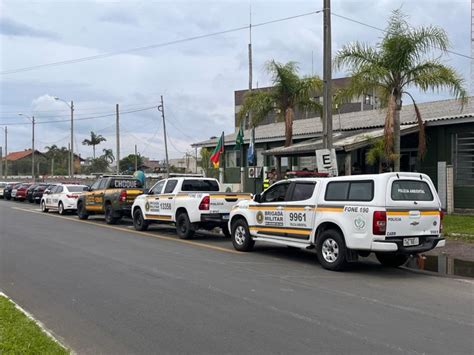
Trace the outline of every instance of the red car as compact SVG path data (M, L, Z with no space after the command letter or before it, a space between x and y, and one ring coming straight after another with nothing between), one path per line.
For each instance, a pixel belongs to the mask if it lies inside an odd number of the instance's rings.
M27 195L27 191L31 184L22 184L21 186L17 188L16 193L14 197L14 199L19 201L23 201L26 199Z

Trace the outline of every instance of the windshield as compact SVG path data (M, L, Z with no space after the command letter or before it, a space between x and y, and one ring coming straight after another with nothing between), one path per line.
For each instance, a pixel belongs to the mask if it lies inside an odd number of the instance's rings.
M214 180L195 179L185 180L184 179L181 191L197 191L202 192L219 191L219 184Z

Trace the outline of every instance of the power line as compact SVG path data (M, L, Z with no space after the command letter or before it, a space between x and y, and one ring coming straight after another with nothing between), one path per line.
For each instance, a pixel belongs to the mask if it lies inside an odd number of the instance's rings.
M115 116L115 113L111 114L108 114L95 116L85 117L74 119L74 121L78 121L89 120L100 118ZM149 110L156 109L156 106L150 106L152 107L148 107L140 109L120 112L122 113L120 114L128 114L132 113L145 111ZM34 123L36 124L47 124L51 123L70 122L69 118L64 120L58 120L40 121ZM4 126L21 125L29 125L29 123L10 122L12 123L2 123L0 124Z
M351 22L359 24L366 27L380 31L386 33L390 33L390 32L384 29L368 24L358 20L341 15L331 12L332 15ZM458 52L450 50L446 50L446 52L455 55L469 59L474 59L474 58L468 55ZM440 49L436 47L435 47L433 48Z
M79 58L43 64L9 70L1 71L0 75L12 74L44 68L77 63L105 58L128 53L152 49L188 42L211 37L245 30L250 28L250 24L238 27L206 34L194 36L176 40L161 43L138 47L90 56ZM258 27L294 19L321 13L324 10L320 10L276 19L251 25L253 27Z

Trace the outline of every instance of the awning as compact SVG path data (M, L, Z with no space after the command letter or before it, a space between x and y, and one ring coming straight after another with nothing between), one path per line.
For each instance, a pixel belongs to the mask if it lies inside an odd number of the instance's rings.
M378 129L366 130L333 132L333 145L336 151L342 151L349 152L370 145L372 140L383 137L384 128L376 128ZM264 155L279 156L305 156L314 155L316 150L323 148L323 142L321 138L314 138L286 147L279 147L267 150L263 152ZM405 135L419 131L418 130L418 125L414 124L410 125L401 126L401 136Z

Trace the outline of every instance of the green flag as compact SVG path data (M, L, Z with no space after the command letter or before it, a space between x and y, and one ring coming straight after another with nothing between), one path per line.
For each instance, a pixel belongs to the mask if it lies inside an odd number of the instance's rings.
M241 148L241 147L244 143L244 137L243 133L242 126L240 126L237 136L236 135L235 148L237 150Z

